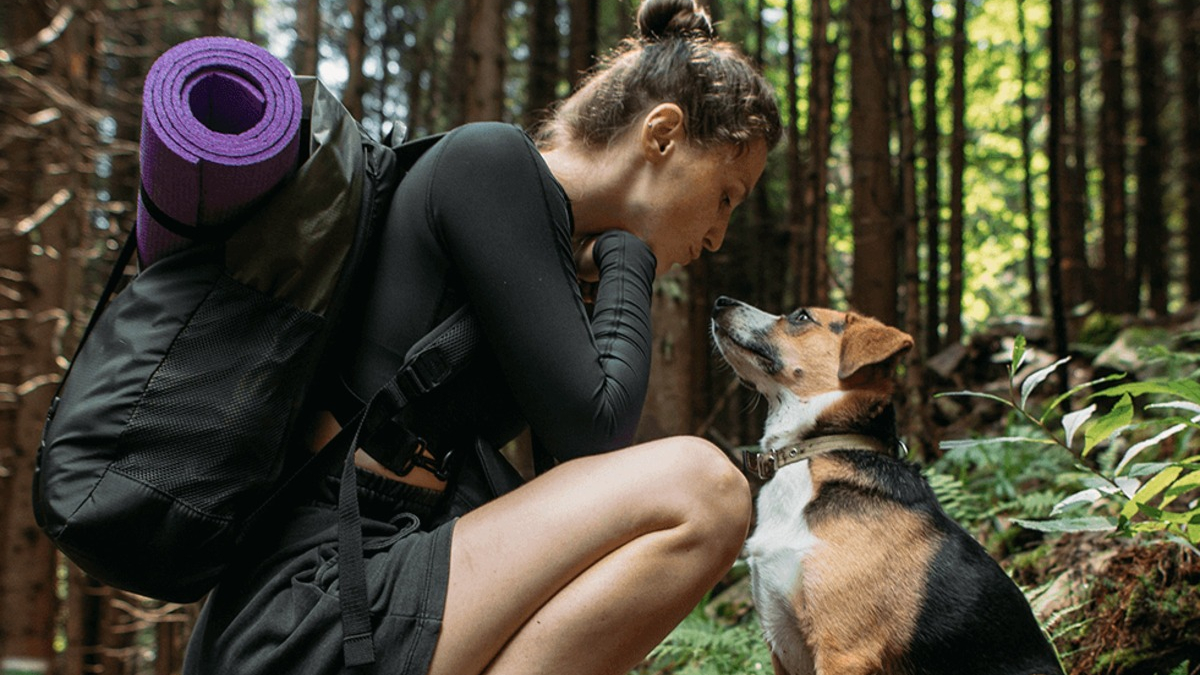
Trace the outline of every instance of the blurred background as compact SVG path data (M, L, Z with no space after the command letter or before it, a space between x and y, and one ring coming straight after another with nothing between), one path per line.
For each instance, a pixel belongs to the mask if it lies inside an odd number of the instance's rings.
M901 368L901 432L950 511L988 546L1025 587L1072 673L1196 673L1200 668L1200 508L1197 504L1200 392L1194 391L1200 352L1200 0L709 0L721 37L743 46L775 85L788 130L752 197L736 212L723 250L657 279L654 311L655 365L640 437L698 433L732 452L757 442L765 409L712 356L706 321L715 296L728 294L780 313L805 304L857 309L912 332L918 343ZM373 134L403 123L415 137L476 120L502 120L533 128L552 102L568 94L595 59L633 30L635 3L619 0L4 0L0 5L0 673L176 673L196 607L159 603L101 586L61 559L33 522L28 492L45 411L136 211L142 84L156 58L174 44L202 35L231 35L261 44L298 74L317 74ZM644 667L645 672L741 673L764 668L754 616L738 568ZM987 437L1033 439L971 444Z

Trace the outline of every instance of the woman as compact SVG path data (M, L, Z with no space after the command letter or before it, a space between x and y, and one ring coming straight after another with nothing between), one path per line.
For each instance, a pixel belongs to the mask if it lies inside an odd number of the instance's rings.
M356 453L377 672L447 675L482 673L624 673L643 658L729 569L748 530L750 500L745 479L717 448L699 438L669 438L631 447L649 373L651 285L655 275L721 246L732 209L748 197L782 131L771 88L734 47L716 40L708 17L689 0L645 0L638 16L640 39L627 41L562 105L540 133L538 145L508 124L471 124L449 133L420 159L396 192L359 334L361 345L345 366L345 385L361 402L402 364L409 348L464 304L474 314L485 340L468 369L408 408L396 426L421 439L420 452L430 467L397 473L376 460L389 441L378 433ZM270 554L224 581L209 599L190 646L186 672L326 673L342 671L334 476L329 475L266 547ZM505 471L494 452L527 424L538 447L540 476L502 496ZM319 439L327 438L347 416L335 406ZM585 309L580 283L595 287L591 317Z

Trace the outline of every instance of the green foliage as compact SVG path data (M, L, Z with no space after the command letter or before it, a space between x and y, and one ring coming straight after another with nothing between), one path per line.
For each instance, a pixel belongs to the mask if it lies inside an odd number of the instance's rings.
M758 671L769 672L771 662L769 649L765 643L757 616L752 613L739 622L732 623L711 617L709 610L710 601L706 599L698 605L680 625L650 654L649 661L639 672L654 673L668 672L678 675L737 675Z
M1193 379L1164 379L1110 385L1124 376L1115 375L1084 383L1052 399L1039 413L1033 409L1032 396L1067 359L1030 373L1017 385L1026 354L1025 340L1018 336L1011 355L1008 398L964 390L943 395L982 397L1009 406L1016 420L1017 435L942 443L949 452L934 471L952 473L959 466L958 480L964 480L965 467L992 469L991 476L973 477L971 482L1005 499L998 508L1021 507L1016 511L1025 517L1015 522L1027 528L1047 532L1105 531L1128 536L1145 533L1166 537L1200 554L1200 457L1196 445L1200 423L1200 384ZM1053 487L1043 486L1031 492L1018 490L1017 478L1032 475L1058 475ZM1089 390L1089 406L1059 415L1058 407ZM955 500L950 489L951 507L960 509L960 515L977 517L987 512L964 510L969 501ZM1066 487L1075 491L1060 498L1045 512L1045 496ZM1152 449L1159 452L1155 462L1135 462L1142 454ZM1057 471L1046 462L1064 461ZM1154 416L1160 411L1174 411L1168 416ZM943 490L948 489L946 479L939 479Z

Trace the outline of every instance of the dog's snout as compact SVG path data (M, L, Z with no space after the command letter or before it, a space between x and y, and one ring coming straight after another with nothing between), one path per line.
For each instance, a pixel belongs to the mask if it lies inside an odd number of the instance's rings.
M713 310L714 314L722 309L740 304L738 300L725 296L719 296L715 301Z

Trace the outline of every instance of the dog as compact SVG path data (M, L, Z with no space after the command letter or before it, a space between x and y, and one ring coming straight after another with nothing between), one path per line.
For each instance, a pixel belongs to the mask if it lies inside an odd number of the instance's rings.
M914 344L910 335L865 316L826 309L799 309L785 316L772 315L739 301L721 296L713 309L712 334L719 352L741 381L767 399L768 409L760 451L744 454L745 471L764 482L756 498L756 525L743 550L749 564L753 595L776 675L1062 675L1062 668L1022 592L976 540L946 515L917 467L901 459L892 398L895 361Z

